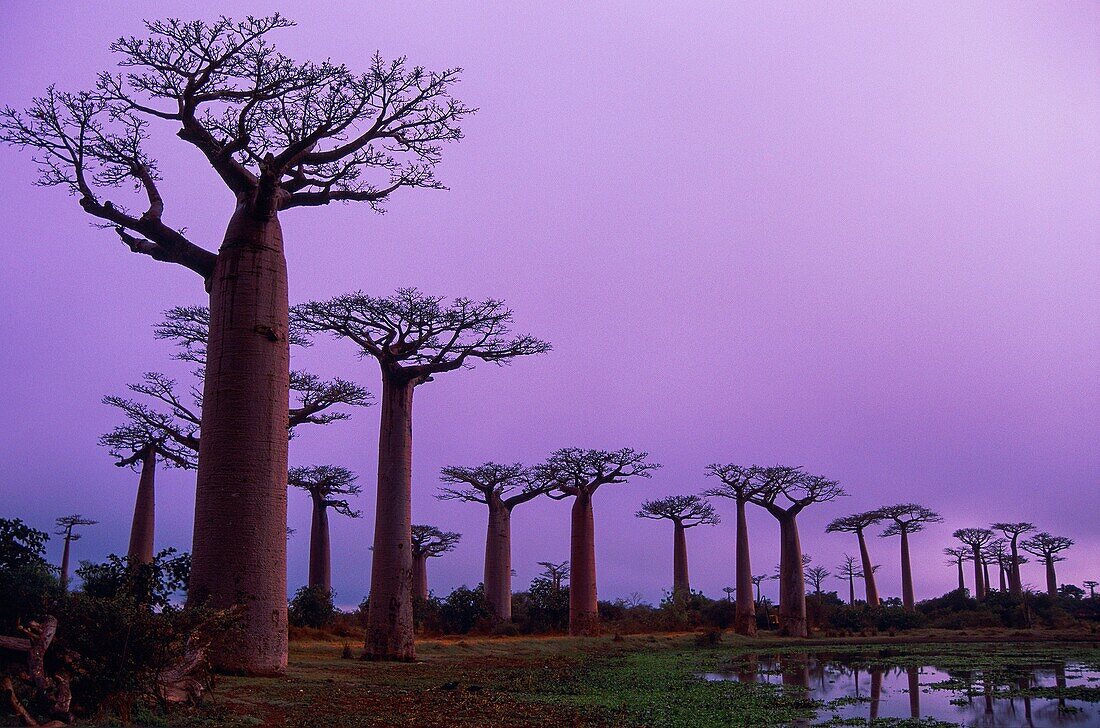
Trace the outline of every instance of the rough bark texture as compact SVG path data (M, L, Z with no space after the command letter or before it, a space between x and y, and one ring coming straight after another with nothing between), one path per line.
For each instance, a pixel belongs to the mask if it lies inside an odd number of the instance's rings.
M746 510L746 502L742 499L737 499L736 504L737 513L736 536L736 568L735 581L736 589L735 632L742 635L755 636L757 631L756 612L756 604L753 599L753 591Z
M687 596L690 592L687 556L686 529L681 523L674 522L674 564L673 593L682 596Z
M490 495L488 507L488 521L484 568L484 583L486 599L500 620L509 621L511 617L510 509L502 503L498 497Z
M857 535L865 584L866 600L869 605L876 606L880 604L880 599L874 574L874 570L869 553L864 534L862 530L857 530Z
M412 581L414 589L414 596L419 599L424 600L428 598L427 563L427 554L413 555L412 570Z
M316 497L313 502L310 542L308 585L312 587L319 587L327 591L331 591L331 560L328 509L322 499Z
M571 515L570 589L570 623L569 630L571 635L595 635L599 633L594 546L594 521L591 495L582 490L574 499Z
M1055 563L1053 558L1046 558L1046 571L1047 591L1050 596L1057 596L1057 581L1054 563Z
M915 599L912 576L910 554L908 538L908 532L903 529L900 534L901 540L901 570L903 593L903 607L907 610L912 612L915 608Z
M807 636L805 589L802 556L796 518L792 515L779 519L781 540L779 625L781 633L788 636L803 637Z
M411 484L413 383L384 375L379 440L378 480L372 567L364 657L368 659L410 661L415 659L412 604L413 588L413 560L411 552Z
M972 547L974 564L975 578L975 598L980 600L984 598L986 592L983 572L983 568L980 547L976 545Z
M288 387L289 373L287 277L281 230L276 217L257 217L241 203L232 217L210 281L210 317L198 467L189 605L204 603L216 608L246 607L239 628L212 645L211 664L224 671L267 675L284 673L287 660L286 540Z
M1022 581L1019 566L1018 535L1013 535L1010 540L1011 560L1008 577L1009 577L1009 587L1012 595L1018 597L1022 596Z
M128 556L131 563L152 563L154 550L155 514L155 486L156 452L150 446L142 455L140 476L133 517L128 550Z

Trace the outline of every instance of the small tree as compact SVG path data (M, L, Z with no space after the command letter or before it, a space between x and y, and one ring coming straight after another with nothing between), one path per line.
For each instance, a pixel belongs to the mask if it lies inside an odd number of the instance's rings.
M1091 599L1095 598L1095 587L1100 586L1100 582L1093 580L1087 580L1082 583L1089 591L1089 598Z
M865 584L866 600L869 605L878 606L880 600L871 560L867 546L864 531L869 527L880 522L884 517L878 510L853 514L834 520L827 525L826 532L844 532L853 533L857 536Z
M957 567L958 587L960 591L965 590L964 572L963 567L964 562L972 559L972 554L971 549L960 547L949 547L943 549L943 553L949 557L947 563Z
M64 542L63 553L60 570L60 581L62 589L67 589L69 577L70 549L71 542L81 539L81 535L74 530L78 527L96 525L98 521L85 518L79 513L57 518L55 522L58 529L55 534L63 537Z
M706 469L706 476L717 478L722 484L704 491L705 496L729 498L735 502L736 508L735 583L737 593L734 625L735 633L750 636L757 633L756 604L752 598L753 594L749 536L747 522L746 507L751 496L759 491L762 486L759 476L761 468L757 466L743 466L731 463L727 464L711 463Z
M1075 542L1070 538L1052 535L1046 532L1041 532L1027 539L1020 544L1024 550L1043 560L1046 568L1047 593L1052 596L1058 596L1058 587L1054 564L1065 559L1060 553L1071 547Z
M541 561L537 563L545 569L540 576L548 581L552 586L555 591L560 591L565 583L567 584L570 574L570 568L569 561L558 563L545 561Z
M954 531L953 536L971 548L971 556L975 566L975 598L979 600L984 599L987 593L987 587L984 576L982 553L983 547L992 539L994 534L990 530L981 528L965 528Z
M445 532L434 526L422 525L412 525L411 530L411 551L413 559L413 582L416 597L425 601L428 597L427 574L426 567L427 559L441 556L446 553L454 550L462 535L454 532Z
M328 513L330 509L341 515L359 519L361 512L352 508L345 496L358 496L361 492L356 475L346 468L328 465L313 466L297 466L288 471L288 485L304 490L309 494L312 504L312 511L308 581L307 586L318 591L331 593L331 552Z
M754 575L751 577L751 581L755 588L755 605L762 605L761 585L763 581L779 578L776 576L771 576L764 574L760 575Z
M104 226L113 227L129 251L186 268L201 277L213 311L202 426L205 435L198 465L192 574L187 602L225 608L238 603L248 606L243 627L214 646L216 666L261 674L285 671L287 654L285 525L287 457L284 412L288 403L288 280L280 212L338 202L364 202L379 210L391 195L404 188L442 188L434 173L445 143L461 138L459 122L472 111L450 96L460 70L433 72L375 56L364 74L330 62L297 62L274 50L269 35L294 24L278 14L235 22L224 17L212 22L172 20L146 22L147 38L121 37L110 46L126 73L100 73L94 90L67 94L51 87L22 114L7 106L0 113L0 140L36 152L41 185L61 187L77 197L81 208ZM224 183L233 211L217 253L193 243L167 216L158 166L145 149L151 127L158 124L174 129L176 137L194 147ZM107 197L118 187L133 187L147 202L144 212L133 212ZM206 199L209 185L192 185Z
M1022 581L1019 568L1020 564L1019 541L1022 535L1036 530L1036 526L1029 522L1000 522L992 524L992 528L1003 533L1009 542L1010 560L1008 576L1010 594L1019 598L1022 594Z
M736 588L731 586L726 586L721 590L727 595L727 601L732 602L734 601L733 597L736 592Z
M645 501L636 513L636 517L655 520L669 520L674 524L673 597L683 598L690 594L686 538L686 529L701 525L715 525L721 521L712 505L697 495L681 495Z
M808 474L798 467L777 466L761 469L758 476L761 487L750 498L750 502L765 508L780 524L781 560L779 619L781 632L790 636L807 637L805 589L801 548L798 534L797 517L808 505L831 501L846 494L838 482L821 476Z
M808 568L805 573L807 579L813 587L815 594L821 594L822 590L822 586L827 578L831 577L831 573L827 568L820 566Z
M849 603L854 605L855 597L854 580L857 578L862 578L862 570L856 565L857 559L854 557L845 553L843 562L838 568L837 577L846 579L849 587Z
M443 297L426 295L409 287L385 298L356 293L297 306L294 313L304 330L327 333L347 339L360 348L360 355L376 359L381 371L383 392L379 444L377 498L370 595L364 657L368 659L414 660L412 597L414 587L412 557L407 547L411 539L412 409L414 389L439 374L470 366L477 360L503 365L517 358L547 352L551 345L528 335L511 335L512 313L500 300L488 299L478 302L463 297L444 305Z
M487 507L488 515L484 569L484 589L487 600L499 620L510 621L512 611L511 570L511 515L515 507L546 493L549 486L532 482L526 467L519 463L505 464L487 462L475 467L450 466L442 469L441 480L451 486L441 488L437 499L481 503Z
M600 631L597 598L593 509L592 499L597 490L604 485L625 482L632 478L650 478L653 470L661 465L647 461L648 453L626 448L617 451L587 450L576 448L565 448L556 451L544 462L534 467L532 471L536 482L551 486L548 496L557 500L573 498L571 513L570 590L570 635L595 635Z
M910 612L915 609L915 601L909 545L909 535L923 530L927 524L943 522L943 518L935 511L914 503L905 503L883 507L878 511L882 518L891 522L882 533L880 537L891 537L897 535L901 536L901 569L903 593L903 607Z

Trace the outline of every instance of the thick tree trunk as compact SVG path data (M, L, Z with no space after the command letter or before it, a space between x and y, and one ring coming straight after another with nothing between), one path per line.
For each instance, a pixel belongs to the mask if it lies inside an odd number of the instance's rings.
M686 529L681 523L674 522L673 594L683 597L688 597L690 590L687 556Z
M989 591L992 589L988 561L983 558L982 566L985 594L988 595Z
M331 560L328 509L322 499L314 499L311 526L308 583L310 587L319 588L331 593Z
M212 646L212 665L226 671L267 675L284 673L287 660L286 541L288 388L289 373L287 273L280 226L276 216L260 220L240 204L227 230L210 283L210 315L197 482L189 605L205 604L215 608L246 607L239 627Z
M414 588L414 595L417 599L424 600L428 599L427 563L428 554L414 554L412 568L412 580Z
M71 537L67 534L64 539L64 543L62 559L60 570L60 582L63 590L67 590L69 579L69 568Z
M852 575L849 575L848 579L849 583L849 588L850 604L854 604L855 596L854 583L854 579Z
M499 620L511 621L511 569L510 546L510 509L494 496L490 494L484 570L484 583L486 598Z
M571 635L591 636L599 633L599 623L597 599L594 540L594 519L590 493L582 491L574 499L571 514L570 590L570 621L569 630Z
M415 660L412 601L414 585L411 546L411 488L413 383L384 376L379 441L378 479L372 567L364 657L369 660Z
M962 559L958 559L957 562L958 590L965 590L964 572Z
M734 628L737 634L755 636L757 632L756 604L753 600L753 590L745 500L738 499L736 503L737 509L735 567L736 603Z
M131 563L147 564L152 562L154 550L155 512L155 486L156 450L150 447L143 453L139 484L132 521L128 551L128 556Z
M1017 538L1013 537L1010 541L1011 559L1009 573L1009 586L1011 594L1016 597L1022 596L1022 583L1019 565L1019 556Z
M864 575L866 598L867 603L872 606L878 606L880 602L874 571L864 535L862 530L858 530L857 534L863 571Z
M912 576L909 544L907 531L901 530L901 569L903 593L903 608L909 611L913 611L915 607L915 599Z
M1007 591L1006 578L1006 570L1004 564L998 561L999 589L1003 593Z
M985 585L983 571L983 565L979 547L972 547L974 564L975 578L975 598L980 600L985 597Z
M1054 563L1055 563L1051 557L1046 560L1046 573L1047 591L1050 596L1057 596L1058 592L1057 585L1057 581Z
M792 515L779 519L781 540L779 618L781 633L789 636L802 637L807 636L805 589L802 556L796 518Z

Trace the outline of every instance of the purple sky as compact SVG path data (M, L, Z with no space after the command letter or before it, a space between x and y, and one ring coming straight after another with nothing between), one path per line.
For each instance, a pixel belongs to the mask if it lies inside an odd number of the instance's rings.
M914 539L918 598L952 589L956 576L940 554L954 528L1020 519L1078 540L1058 572L1064 582L1096 578L1100 551L1100 293L1100 7L1088 3L748 4L608 4L382 4L313 3L277 41L292 57L333 58L364 69L375 49L434 68L464 66L460 98L482 110L465 124L466 140L447 149L439 174L452 190L400 193L381 217L362 205L290 211L283 216L293 300L414 285L437 294L504 297L515 308L518 327L554 342L553 354L502 369L490 366L445 375L417 391L413 520L466 534L457 551L429 564L435 592L480 581L485 514L478 506L434 501L439 466L495 460L532 462L561 446L646 449L665 467L651 480L600 490L596 502L599 591L606 598L638 592L655 601L671 580L671 527L632 517L642 499L703 489L703 466L713 461L799 464L842 481L852 497L807 510L801 520L804 550L830 568L855 549L854 537L822 533L833 516L912 499L942 511L947 521ZM168 306L206 302L197 275L128 253L59 190L36 189L29 156L5 147L0 152L6 243L0 249L0 379L5 383L0 424L0 512L47 529L55 516L76 511L100 520L76 546L76 557L96 559L125 548L137 475L114 467L95 442L117 419L98 399L155 368L187 376L149 327ZM116 35L141 33L141 17L243 15L256 7L236 2L159 2L158 11L11 0L0 5L0 101L21 106L50 83L81 89L112 62L105 48ZM367 590L378 411L295 438L290 462L343 464L362 474L364 520L334 519L334 583L340 603L356 603ZM154 149L165 175L166 223L188 227L192 239L216 248L231 209L231 196L195 153L160 126ZM537 561L568 559L568 504L542 500L517 508L513 540L517 590L535 576ZM692 584L715 597L732 579L733 509L720 502L728 523L689 532ZM174 471L159 477L158 545L190 549L194 474ZM295 364L358 379L378 392L378 369L342 343L323 340ZM306 495L291 493L290 584L305 581L309 521ZM755 573L771 573L778 558L776 523L756 508L750 513ZM900 593L895 538L871 543L885 594ZM1027 565L1025 582L1043 584L1039 567Z

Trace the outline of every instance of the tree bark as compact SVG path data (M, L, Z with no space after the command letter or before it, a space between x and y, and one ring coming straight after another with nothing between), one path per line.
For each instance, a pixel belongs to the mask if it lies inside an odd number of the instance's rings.
M982 566L984 585L984 591L987 596L991 588L991 582L989 570L989 563L983 557Z
M240 604L246 608L239 627L212 646L211 664L224 671L263 675L283 674L287 661L286 541L288 389L289 373L287 272L278 217L255 215L243 201L232 216L210 282L210 321L203 400L191 572L188 604L225 608Z
M315 498L313 502L312 520L311 525L308 583L310 587L323 589L327 592L331 592L331 560L328 509L323 500Z
M867 603L872 606L878 606L880 603L873 567L864 535L862 529L856 532L858 540L865 584L866 598Z
M364 657L368 659L410 661L415 659L412 601L413 591L413 561L411 551L411 484L413 383L384 375L379 440L378 479L373 554Z
M70 545L72 540L69 534L66 534L64 541L63 553L60 574L60 581L62 589L67 591L69 579Z
M746 509L746 501L737 498L736 504L737 510L735 566L736 570L735 579L737 602L735 612L735 632L742 635L755 636L757 632L756 603L753 599L753 591Z
M686 529L680 522L674 522L674 548L673 569L674 573L673 584L673 594L682 597L688 597L690 589L687 556Z
M494 495L489 495L488 500L488 521L484 569L484 582L486 597L497 618L503 621L511 621L511 569L510 546L510 509Z
M912 576L909 544L908 539L908 534L906 530L901 530L901 569L903 593L903 608L912 612L915 608L915 599Z
M1053 558L1046 558L1046 571L1047 591L1050 596L1057 596L1057 580Z
M1009 586L1011 594L1016 597L1022 596L1022 581L1019 566L1018 537L1014 536L1010 539L1011 561L1009 573Z
M983 574L983 564L979 546L972 546L975 576L975 598L979 600L983 599L985 595L985 584Z
M596 582L594 543L594 521L591 495L583 490L575 496L571 512L570 595L570 623L569 630L571 635L593 636L599 634L599 623Z
M965 589L964 572L962 559L958 559L957 562L958 588L960 591Z
M412 567L412 580L414 588L414 595L417 599L424 600L428 599L427 563L427 554L414 555Z
M849 575L848 579L849 583L850 604L854 604L855 597L854 584L854 579L852 575Z
M807 636L805 589L802 556L796 518L794 515L779 519L781 544L780 575L780 594L779 617L781 633L789 636L802 637Z
M1006 570L1002 562L998 562L999 589L1002 593L1007 591L1006 584Z
M128 551L128 556L131 563L147 564L152 562L154 550L155 512L155 486L156 452L154 448L148 447L142 456L139 484L132 521Z

